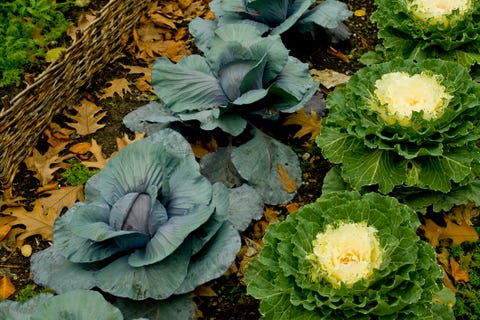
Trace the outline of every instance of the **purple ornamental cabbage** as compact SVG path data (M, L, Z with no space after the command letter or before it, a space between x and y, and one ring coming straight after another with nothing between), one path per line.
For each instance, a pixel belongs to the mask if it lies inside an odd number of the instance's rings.
M96 287L115 296L139 300L150 298L161 299L189 292L199 285L220 276L229 268L240 248L240 237L237 228L227 219L229 214L229 192L222 183L212 184L202 175L189 145L181 135L168 128L124 148L109 161L103 170L88 180L85 186L85 201L77 203L55 222L54 245L32 256L32 270L35 282L61 293L75 289L90 289Z

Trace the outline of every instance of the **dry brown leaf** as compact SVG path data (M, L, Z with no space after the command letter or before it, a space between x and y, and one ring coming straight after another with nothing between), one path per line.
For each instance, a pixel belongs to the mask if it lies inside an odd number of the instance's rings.
M211 138L209 142L201 141L196 141L195 143L191 143L192 150L196 158L201 158L205 155L211 152L215 152L218 148L218 144L216 140L212 137Z
M461 267L459 263L452 257L450 257L451 276L452 276L456 283L457 282L469 282L469 275L467 271Z
M267 221L267 222L272 223L277 222L278 220L278 218L277 218L280 213L280 211L276 210L271 207L265 207L263 214L263 215Z
M295 202L291 202L293 203L289 203L284 207L287 209L288 213L293 213L297 211L297 210L301 208L301 205Z
M12 228L12 226L8 224L2 224L4 225L0 225L0 242L3 241ZM12 221L15 220L14 218Z
M125 78L118 78L120 79L115 79L108 82L106 83L111 85L110 86L102 90L103 92L99 97L100 99L113 98L115 97L115 94L118 94L120 98L124 99L123 98L126 93L131 93L130 85L130 81Z
M284 184L283 189L289 193L294 193L297 189L296 182L296 178L292 179L289 175L288 171L279 163L277 163L277 170L280 177L276 180L278 180Z
M25 163L28 169L35 172L34 176L39 180L42 186L47 184L54 179L53 175L57 170L61 168L61 162L72 156L70 155L61 156L57 153L63 151L67 143L57 145L56 147L50 147L45 154L41 154L35 147L32 152L32 156L25 159Z
M13 294L14 294L16 289L12 282L11 281L7 276L3 276L0 280L0 301L8 298Z
M90 14L82 13L79 17L76 24L73 24L67 29L66 34L70 37L71 37L74 42L78 40L78 35L79 35L95 20L95 16Z
M259 254L264 246L263 241L261 240L256 241L246 237L242 237L245 243L237 254L237 260L240 261L238 270L237 275L241 283L245 284L243 280L246 271L249 263Z
M463 223L464 222L469 225L473 225L471 219L480 215L480 209L472 202L467 203L469 204L454 207L447 215L451 220L459 224Z
M91 146L89 151L92 153L95 158L95 161L82 161L82 164L90 168L95 168L102 169L108 161L108 159L104 156L101 145L98 145L98 144L95 139L92 138L91 142Z
M106 111L100 112L103 109L96 105L92 102L86 99L82 99L81 104L74 107L78 114L74 115L66 114L67 117L75 121L74 123L68 123L66 124L75 129L76 129L77 133L82 136L90 134L95 132L106 125L97 123L106 115Z
M343 61L348 64L350 62L350 58L342 52L330 46L331 47L327 48L327 53Z
M135 66L125 65L121 64L123 68L124 68L129 70L128 74L141 74L140 78L135 79L135 85L138 90L142 92L149 92L154 93L153 87L151 85L151 69L148 67Z
M300 109L300 110L292 114L288 115L287 119L284 123L284 125L297 125L301 127L300 130L295 133L294 138L300 138L307 135L311 135L310 136L309 140L313 140L319 135L321 127L321 123L322 119L317 117L317 113L313 110L310 111L310 115L308 115L304 109Z
M156 13L152 13L150 16L152 22L156 25L162 27L168 27L172 29L176 29L177 28L175 24L174 20L168 18L157 12Z
M40 201L36 200L34 203L34 207L32 211L27 211L24 207L8 208L1 213L17 218L10 224L15 225L22 225L26 227L17 238L17 247L21 247L23 245L23 241L27 238L34 235L40 235L45 240L53 241L53 226L57 215L54 208L50 208L45 212L44 208Z
M53 122L52 121L49 125L49 127L44 132L48 139L47 141L49 145L53 147L57 147L59 145L65 145L65 143L69 143L73 140L69 136L76 132L74 131L76 130L61 127L61 126Z
M136 141L139 141L145 138L146 133L143 133L135 132L135 135L133 139L130 139L127 134L123 134L125 135L121 138L116 137L117 150L119 151L128 145Z
M218 296L214 290L208 285L201 285L196 288L195 289L193 293L195 296L206 297L216 297Z
M91 144L88 142L79 142L81 143L77 143L69 147L69 151L77 155L83 155L89 152L91 147Z
M328 89L330 89L339 85L344 84L350 79L350 76L340 73L330 69L326 69L322 70L311 69L310 72L314 81L319 81L321 85Z
M479 239L478 233L473 227L469 225L464 221L460 224L457 224L450 219L445 216L446 227L442 227L438 225L430 219L426 218L424 224L421 225L420 228L424 233L425 237L433 247L437 247L439 245L439 241L445 239L450 239L456 244L460 244L466 241L475 241Z
M45 192L50 196L46 197L41 197L37 199L42 205L45 210L54 209L57 215L61 214L64 208L69 208L77 201L83 201L84 199L83 184L78 186L68 186Z

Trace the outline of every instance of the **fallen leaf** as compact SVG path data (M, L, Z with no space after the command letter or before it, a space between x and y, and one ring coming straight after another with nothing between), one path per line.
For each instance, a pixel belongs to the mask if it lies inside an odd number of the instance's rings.
M196 288L195 289L193 293L195 296L206 297L216 297L218 296L216 292L210 287L212 286L205 285L201 285Z
M464 221L460 224L455 223L450 218L444 217L446 223L446 227L442 227L436 224L433 220L426 218L424 222L420 227L423 232L425 237L433 247L437 247L439 245L439 241L445 239L450 239L456 244L460 244L466 241L475 241L479 239L478 234L474 227L470 226Z
M48 210L53 209L57 215L61 214L64 208L69 208L77 201L83 201L84 199L83 184L78 186L67 186L59 188L55 190L50 190L44 193L49 195L46 197L40 197L37 199L43 206L44 210Z
M24 162L28 169L35 172L34 176L39 180L42 186L47 184L54 179L53 175L57 170L61 168L61 162L72 156L69 155L61 156L57 153L63 151L67 143L62 143L64 144L59 144L55 147L50 147L45 154L41 154L36 148L34 148L30 157L26 158Z
M330 89L343 84L347 83L350 78L348 75L334 71L335 70L327 69L319 70L315 69L311 69L310 72L314 81L319 81L321 85L328 89Z
M464 222L469 225L473 225L471 219L480 215L480 209L472 202L467 203L469 204L454 207L447 215L451 220L459 224L463 223Z
M289 203L284 207L287 209L288 213L293 213L297 211L297 210L301 208L301 205L295 202L291 202L293 203Z
M215 152L218 148L218 145L216 140L212 137L211 138L209 142L201 141L195 141L197 142L191 144L192 150L196 158L200 159L201 158L205 155L211 152Z
M92 138L90 144L91 146L89 151L92 152L93 156L95 157L95 161L82 161L82 164L90 168L95 168L102 169L108 161L108 159L104 156L101 145L98 145L98 144L95 139Z
M278 221L278 216L280 213L281 212L270 207L265 207L263 214L263 217L264 215L266 221L270 223L273 223Z
M120 96L120 98L123 98L126 93L131 93L130 84L130 82L125 78L118 78L120 79L115 79L108 82L106 83L111 85L110 86L102 90L103 92L99 97L100 99L113 98L116 94Z
M456 283L457 282L469 282L469 275L467 271L461 267L459 263L452 257L450 257L451 276L452 276Z
M245 243L237 254L237 260L241 262L239 262L239 267L237 272L237 276L239 279L240 283L245 284L243 279L249 263L258 255L264 246L263 241L261 240L256 241L252 239L246 237L242 237Z
M322 119L318 117L316 112L313 110L310 111L310 115L308 115L304 109L300 109L300 110L296 112L289 115L283 125L297 125L301 127L300 130L295 133L294 138L300 138L307 135L311 135L310 136L309 140L313 140L319 135L321 127L321 123Z
M330 47L327 48L327 53L333 56L338 58L346 63L349 63L351 59L342 52L330 46Z
M49 208L45 214L44 208L39 200L36 200L32 211L27 211L24 207L8 208L1 213L7 215L17 218L12 222L12 226L17 225L22 225L26 227L19 235L16 240L17 247L21 247L23 245L23 241L27 238L34 235L40 235L44 240L53 241L53 226L57 215L54 208Z
M279 163L277 163L277 170L280 176L277 180L278 180L284 184L283 189L289 193L294 193L297 189L296 182L296 178L292 179L289 175L288 171Z
M0 301L9 298L15 291L16 290L15 287L11 281L7 276L5 276L0 279Z
M0 242L4 240L7 235L10 231L12 227L13 226L6 224L4 224L0 226Z
M83 155L89 152L91 147L91 144L88 142L81 142L70 146L68 150L73 153L79 155Z
M119 151L128 145L136 141L140 141L141 140L145 137L146 133L143 133L135 132L134 138L132 139L129 138L127 134L123 134L125 135L121 138L116 137L117 150Z
M75 121L74 123L67 123L70 127L75 128L78 134L82 136L90 134L95 132L106 125L97 123L106 115L106 111L100 112L103 109L86 99L82 99L81 104L74 107L77 112L78 113L74 115L66 114L67 117Z

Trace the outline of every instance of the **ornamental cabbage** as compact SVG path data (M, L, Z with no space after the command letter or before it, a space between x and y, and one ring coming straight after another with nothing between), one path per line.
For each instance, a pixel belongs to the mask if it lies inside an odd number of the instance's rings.
M314 203L303 207L283 221L269 226L263 240L265 245L260 254L248 265L246 275L247 293L260 300L260 311L266 319L430 319L434 319L432 299L442 288L442 271L437 263L434 249L426 242L421 240L415 232L420 223L415 212L394 198L370 192L362 196L357 191L325 194Z
M330 39L334 43L348 39L351 33L342 21L350 17L353 13L348 9L346 4L336 0L328 0L324 1L312 8L310 7L316 2L313 0L213 0L210 4L210 8L214 12L219 24L222 25L240 22L247 22L256 25L261 29L266 27L270 35L276 35L281 34L288 30L294 29L301 33L311 33L316 37L321 33L327 35Z
M459 0L455 1L443 0L404 0L400 1L380 0L375 0L377 7L371 18L377 25L379 38L383 39L383 52L386 59L400 57L413 59L426 58L438 58L455 61L468 68L472 65L480 62L480 35L478 31L480 27L480 2L475 0Z
M236 209L230 206L229 191L222 183L212 184L202 175L189 144L180 134L167 128L141 141L130 144L110 159L105 168L88 180L85 186L85 201L77 203L55 222L53 246L32 256L31 267L35 282L53 289L60 293L75 289L90 289L96 287L115 296L139 300L151 298L160 300L190 292L197 286L220 276L229 268L240 248L240 228L245 229L245 225L238 227L238 220L235 216ZM254 215L255 210L247 210L249 201L243 201L241 213Z
M195 41L199 48L204 51L205 56L193 55L182 58L176 65L164 57L157 59L152 67L152 85L161 102L152 103L129 114L124 121L130 129L147 124L151 129L154 124L164 125L176 121L199 121L202 129L211 130L218 128L234 136L241 134L246 129L248 116L257 115L266 119L277 120L280 112L291 113L300 109L313 95L320 84L313 81L309 73L308 65L289 55L279 36L260 37L262 32L252 25L240 23L221 26L211 32L195 32Z
M439 192L442 196L474 184L478 179L479 149L476 144L480 136L480 130L476 120L480 118L479 100L480 85L474 82L466 70L456 63L433 59L416 62L398 59L393 61L364 68L351 77L346 86L340 87L327 97L328 116L324 120L320 134L316 140L324 156L333 163L341 164L341 177L355 190L370 186L385 194L401 194L401 198L425 191ZM467 203L469 199L478 202L479 198L471 199L471 194L456 194L455 204ZM434 201L434 197L429 197L427 201ZM423 207L433 203L423 203Z

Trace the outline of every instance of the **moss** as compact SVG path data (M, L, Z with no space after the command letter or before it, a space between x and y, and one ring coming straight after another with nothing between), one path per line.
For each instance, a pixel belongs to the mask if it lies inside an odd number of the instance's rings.
M91 169L82 164L79 160L75 159L71 159L68 161L72 166L61 174L63 180L65 180L69 185L74 186L81 185L85 184L88 179L99 171L98 169Z

